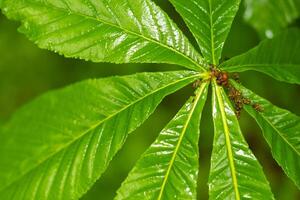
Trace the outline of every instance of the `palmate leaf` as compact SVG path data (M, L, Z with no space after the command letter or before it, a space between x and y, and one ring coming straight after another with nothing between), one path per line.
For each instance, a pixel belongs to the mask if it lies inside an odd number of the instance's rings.
M114 77L96 80L84 81L61 90L48 93L38 98L17 112L1 133L0 148L0 199L23 199L27 200L52 199L76 199L86 192L101 175L112 158L124 143L126 136L146 120L165 96L194 81L199 75L192 72L180 71L176 72L154 73L145 73L122 77Z
M256 29L262 38L271 38L281 30L281 29L286 27L300 16L300 0L245 0L245 8L246 8L244 16L245 20Z
M2 6L4 14L9 18L22 21L21 31L25 34L40 47L55 51L67 57L75 57L98 62L129 63L165 63L178 64L191 69L198 70L204 69L198 63L203 63L201 57L178 28L164 12L150 0L88 0L84 1L80 0L4 0Z
M255 119L261 128L264 136L271 149L273 156L278 163L283 169L286 174L294 181L298 188L300 188L300 175L299 171L300 167L300 117L286 110L277 107L268 101L257 95L251 91L247 89L236 83L232 82L236 88L240 90L245 97L250 98L253 102L258 104L262 107L263 111L261 112L257 112L251 107L245 107L246 111Z
M240 0L170 0L170 1L183 18L187 24L191 31L195 37L198 43L202 53L209 63L214 64L218 64L219 60L221 56L223 46L231 26L233 20L239 7Z
M265 177L262 169L259 163L249 148L241 132L238 121L227 97L223 89L214 82L213 85L213 112L214 130L215 134L214 138L210 173L209 180L209 191L210 199L237 199L274 199L268 182Z
M200 88L196 91L196 95L194 98L190 98L180 111L178 113L162 131L159 136L149 149L144 153L131 172L119 190L116 199L120 200L125 199L196 199L196 194L198 170L198 150L199 128L201 113L206 100L207 95L208 83L203 83Z
M299 54L300 50L300 29L290 29L282 33L272 39L266 40L253 49L239 56L233 58L220 65L222 69L231 72L240 72L249 70L253 70L261 72L271 76L277 80L286 82L291 83L295 83L300 84L300 58Z

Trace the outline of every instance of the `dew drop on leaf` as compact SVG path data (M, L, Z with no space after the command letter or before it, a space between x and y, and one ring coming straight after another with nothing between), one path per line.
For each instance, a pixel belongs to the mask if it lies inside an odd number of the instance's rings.
M266 37L270 39L274 37L274 34L272 30L268 29L265 31L265 33Z

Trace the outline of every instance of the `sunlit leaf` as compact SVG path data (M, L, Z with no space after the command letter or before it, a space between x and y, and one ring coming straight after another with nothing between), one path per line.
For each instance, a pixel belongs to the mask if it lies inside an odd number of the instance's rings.
M275 36L281 29L286 27L300 16L300 0L245 0L245 8L246 8L244 16L245 20L253 26L259 33L262 38L271 38Z
M300 167L300 117L286 110L277 107L268 101L259 96L247 89L238 84L234 83L235 87L239 89L245 97L249 98L255 103L259 105L263 111L262 112L258 112L250 106L246 107L247 112L255 119L261 128L264 136L271 149L273 156L278 163L283 169L288 176L294 181L296 185L300 188L300 175L299 171Z
M145 73L122 77L114 77L102 79L85 81L60 90L48 93L38 98L18 111L4 128L1 134L0 147L0 199L10 199L40 200L51 199L55 200L76 199L86 192L105 170L110 161L123 144L128 134L134 130L146 120L165 96L192 82L201 75L190 72L180 71L178 72L152 73Z
M259 163L249 148L241 132L238 121L223 88L219 87L214 81L213 88L213 106L214 138L209 183L209 191L210 199L259 199L274 199L268 182L265 177L262 169Z
M45 48L62 54L67 57L74 57L97 62L129 63L165 63L178 64L191 69L200 70L202 61L201 56L197 53L184 35L163 11L150 0L88 0L84 1L78 0L4 0L2 5L4 14L10 18L23 22L20 30L25 34L41 48Z
M185 21L198 42L199 46L204 57L212 64L218 64L219 60L221 56L222 50L233 20L239 7L240 0L170 0Z
M291 83L295 83L300 84L300 58L299 54L300 50L300 29L290 29L277 36L273 39L269 39L264 41L256 47L245 53L239 56L233 58L227 61L221 65L221 69L231 72L240 72L249 70L253 70L261 72L271 76L277 80L286 82Z
M116 199L158 199L196 199L198 168L198 152L199 126L201 113L206 100L208 85L207 83L203 83L196 93L195 97L189 99L183 107L178 113L162 131L155 142L151 146L142 156L133 169L119 190Z

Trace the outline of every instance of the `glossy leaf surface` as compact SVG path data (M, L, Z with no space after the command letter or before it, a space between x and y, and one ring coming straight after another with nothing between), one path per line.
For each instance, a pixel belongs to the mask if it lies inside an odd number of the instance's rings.
M262 38L273 38L281 29L286 27L290 24L300 16L300 0L245 0L245 8L246 8L244 16L245 20L255 28L258 32Z
M261 128L264 136L271 149L273 156L278 163L283 169L288 176L294 181L296 185L300 188L300 175L299 171L300 167L300 117L284 109L279 108L274 105L266 100L240 85L235 83L234 85L240 90L244 96L249 98L255 103L259 104L263 111L259 112L255 111L252 107L246 107L247 112L255 119Z
M49 199L77 199L88 190L91 186L102 174L110 161L123 144L128 134L134 130L146 120L165 96L194 81L199 75L192 72L179 71L177 72L153 73L144 73L122 77L114 77L102 79L85 81L60 90L48 93L38 98L17 112L1 133L0 148L0 199L32 200Z
M228 199L274 199L268 182L265 177L261 166L249 148L241 132L238 121L227 97L223 89L214 82L213 87L213 105L214 137L211 165L209 180L209 191L210 199L221 199L219 200Z
M239 7L240 0L170 0L170 1L183 18L191 31L195 37L198 43L202 53L209 63L218 64L219 60L221 56L222 50L233 20Z
M97 62L130 63L165 63L178 64L191 69L200 70L201 68L202 58L194 49L185 36L164 12L150 0L88 0L84 1L78 0L4 0L2 7L5 15L12 19L18 20L22 22L21 31L25 34L41 48L45 48L60 53L67 57L74 57Z
M295 83L300 84L300 58L299 54L300 50L300 29L290 29L270 40L266 40L253 49L239 56L233 58L222 64L221 67L224 70L231 72L240 72L249 70L253 70L261 72L271 76L277 80L286 82L291 83Z
M117 200L126 199L196 199L196 195L198 171L198 150L199 130L200 118L202 110L206 100L207 95L208 83L203 83L197 91L195 97L189 99L183 107L178 113L162 131L155 142L151 146L142 156L133 169L121 187L116 198Z

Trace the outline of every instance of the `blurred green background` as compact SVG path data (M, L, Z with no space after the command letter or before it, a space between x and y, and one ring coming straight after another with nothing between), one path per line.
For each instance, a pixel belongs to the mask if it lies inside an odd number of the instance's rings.
M147 71L161 71L183 69L176 66L157 64L149 64L138 65L134 64L118 65L103 63L99 64L72 59L68 59L46 50L42 50L26 39L24 35L17 32L18 23L10 21L0 14L0 125L9 119L13 112L21 106L44 92L65 86L84 79L104 77L114 75L123 75ZM138 158L155 139L159 132L174 115L192 92L192 86L188 87L166 98L149 120L130 136L125 145L112 162L105 174L83 198L83 200L102 199L107 200L112 199L116 191ZM284 200L300 199L300 192L296 187L283 173L281 169L272 158L269 150L256 123L244 111L240 120L243 132L252 150L262 165L276 198ZM291 85L278 82L264 75L253 72L241 73L241 79L243 84L257 93L273 102L274 104L292 111L300 116L300 87L296 85ZM200 161L198 199L208 199L208 188L207 184L213 135L210 100L209 98L202 118L200 144ZM224 48L223 57L232 57L248 50L258 44L260 40L256 31L243 21L244 6L242 4ZM188 36L196 47L195 41L178 15L166 1L156 1L177 22L179 26ZM299 23L292 25L300 27Z

